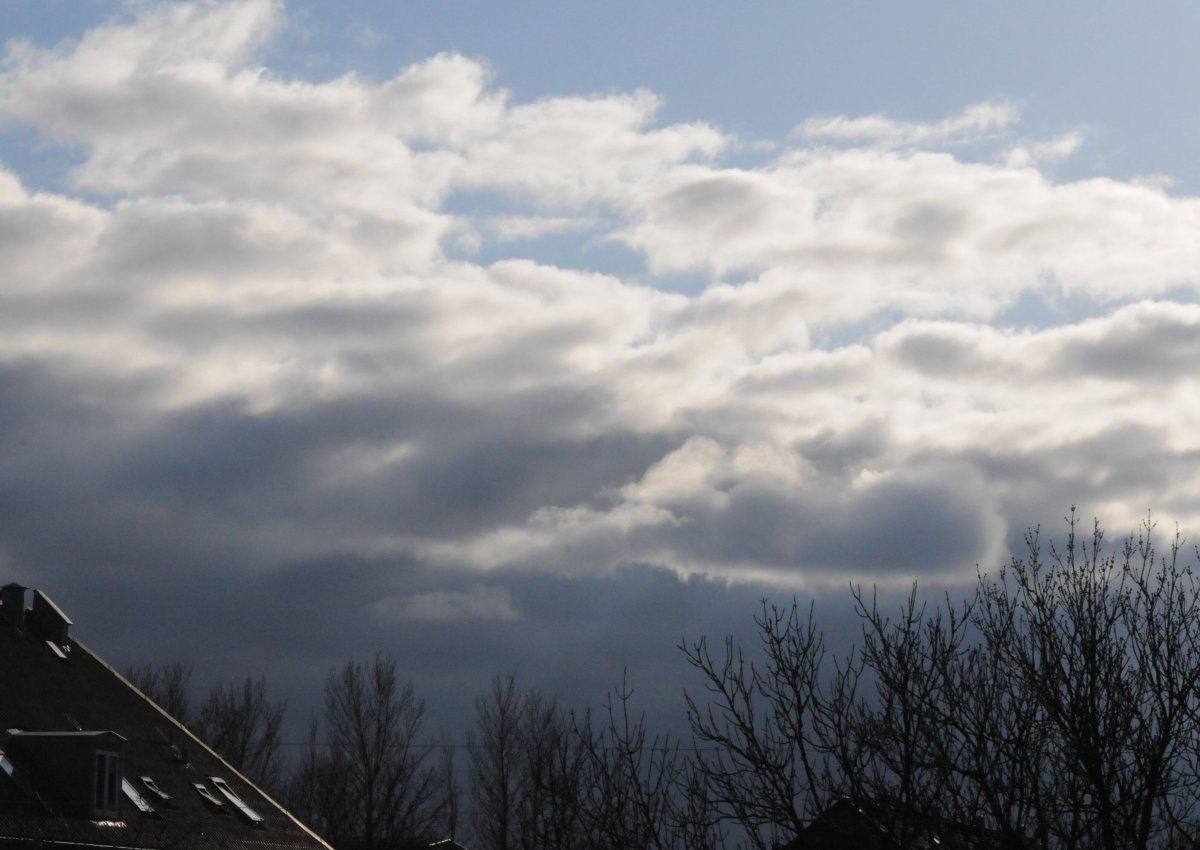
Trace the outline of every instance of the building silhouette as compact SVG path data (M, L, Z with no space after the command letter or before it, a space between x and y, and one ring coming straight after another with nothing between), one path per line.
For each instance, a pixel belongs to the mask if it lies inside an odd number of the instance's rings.
M12 582L0 589L0 848L135 848L139 850L330 850L329 845L247 779L71 635L72 623L44 592L30 591Z

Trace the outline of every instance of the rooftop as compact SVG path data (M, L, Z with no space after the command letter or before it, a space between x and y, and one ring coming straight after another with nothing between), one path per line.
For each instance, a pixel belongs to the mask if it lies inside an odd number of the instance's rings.
M31 842L50 847L111 846L115 847L244 850L329 850L329 846L69 634L70 621L40 592L32 610L15 611L15 600L25 597L8 585L0 611L0 847ZM108 815L78 812L78 795L101 800L106 787L117 802ZM100 764L104 758L112 758L114 780L104 780ZM79 754L91 759L78 777L70 764Z

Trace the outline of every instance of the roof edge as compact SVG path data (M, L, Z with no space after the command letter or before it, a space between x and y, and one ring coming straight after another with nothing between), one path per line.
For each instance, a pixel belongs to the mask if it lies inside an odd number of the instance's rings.
M330 844L273 797L250 780L184 725L172 716L113 667L93 652L77 638L71 638L77 650L84 652L112 674L149 704L168 722L187 736L191 741L210 754L233 774L256 791L285 815L306 834L327 850L335 850Z

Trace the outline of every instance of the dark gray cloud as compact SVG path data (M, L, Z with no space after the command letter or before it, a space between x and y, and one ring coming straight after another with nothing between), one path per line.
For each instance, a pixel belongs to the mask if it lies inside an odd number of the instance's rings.
M948 328L926 327L901 335L895 344L894 355L904 365L931 376L950 378L977 374L990 366L995 370L995 364L988 362L986 356L981 356L978 339L972 339L963 333L961 328Z
M656 728L685 732L683 690L701 688L678 648L680 642L733 635L749 646L754 640L753 618L765 596L781 606L791 604L791 594L700 580L681 582L672 574L651 568L631 568L616 576L583 580L498 573L489 580L507 589L523 616L517 620L386 622L364 615L372 595L459 586L455 576L433 574L407 562L328 560L293 564L259 577L229 576L229 582L192 582L182 573L162 582L106 588L101 596L70 589L54 596L77 621L81 638L115 664L184 660L194 663L197 685L267 670L276 695L291 699L290 737L301 740L309 707L318 705L325 677L334 666L382 650L396 655L403 675L412 679L428 706L430 727L458 734L471 722L474 696L484 693L492 677L514 672L525 686L540 688L573 708L598 708L627 675L636 703ZM849 592L843 588L818 598L822 625L830 634L831 651L843 651L857 631Z
M958 160L938 145L987 141L1016 121L1015 110L991 103L931 124L831 117L809 125L781 147L753 151L703 123L654 126L658 98L646 91L512 101L478 61L442 54L381 82L353 75L323 84L291 80L254 64L282 9L255 2L138 6L119 25L51 50L13 45L0 72L0 119L72 146L76 168L40 195L0 172L0 564L11 578L47 589L78 621L80 635L116 663L191 661L205 682L265 670L304 715L332 664L390 650L429 699L437 723L460 728L490 676L511 670L573 704L598 703L628 665L633 685L663 717L676 710L687 672L674 646L681 637L745 633L760 596L817 598L839 635L854 631L842 587L855 580L898 589L916 578L957 590L1019 543L1025 525L1057 519L1073 501L1124 528L1149 506L1199 521L1195 306L1185 305L1198 266L1195 201L1119 180L1056 183L1025 159ZM1064 293L1088 308L1027 331L988 325L1023 293L1050 301ZM622 245L624 278L589 269L590 246ZM659 274L666 269L696 273L685 293ZM589 242L528 238L586 227Z
M991 504L974 492L967 479L950 484L943 473L907 476L859 489L849 489L836 478L801 491L752 480L732 482L718 506L696 505L675 507L683 521L659 534L654 529L643 532L648 551L662 544L699 564L748 563L782 573L886 579L950 571L975 562L985 551L993 532L988 527Z
M892 441L886 422L881 420L868 420L839 428L829 427L798 442L796 448L822 474L833 477L844 475L847 470L859 470L872 463L886 451Z
M1084 335L1068 340L1057 354L1050 368L1064 375L1154 383L1188 380L1194 377L1196 363L1200 361L1200 319L1193 304L1168 304L1144 305L1124 311L1125 321L1101 334Z

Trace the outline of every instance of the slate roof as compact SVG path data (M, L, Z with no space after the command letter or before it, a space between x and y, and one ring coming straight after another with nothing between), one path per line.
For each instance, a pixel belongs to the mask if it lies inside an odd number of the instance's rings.
M779 850L1003 850L1005 843L999 833L977 825L961 823L934 815L905 814L878 804L841 798L835 801L790 842Z
M116 847L161 850L331 850L327 844L237 772L76 639L53 645L27 625L20 629L0 615L0 752L8 751L8 769L0 769L0 848ZM112 732L124 739L120 771L156 811L145 815L122 793L117 818L91 820L71 813L36 764L20 763L21 735L13 732ZM216 788L210 777L222 779L239 799L263 819L261 824L250 823ZM138 779L148 775L172 800L155 799ZM194 788L192 783L201 783L225 805L216 810Z

